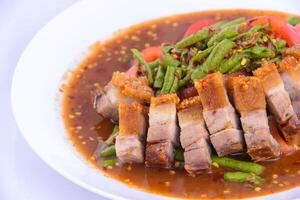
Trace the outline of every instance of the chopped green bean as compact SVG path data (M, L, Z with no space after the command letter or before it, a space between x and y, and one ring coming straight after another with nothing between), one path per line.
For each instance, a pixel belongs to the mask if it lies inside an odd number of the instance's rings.
M167 46L163 46L162 49L163 54L167 54L175 47L172 45L165 45Z
M229 22L227 20L223 20L223 21L218 22L210 26L212 27L219 28L226 24L227 23Z
M210 47L219 42L223 40L224 39L229 39L234 37L238 35L238 32L231 27L226 27L228 28L223 29L211 37L207 43L207 46Z
M232 26L238 25L246 21L246 18L242 17L243 18L238 18L231 21L229 21L220 26L222 28L224 28Z
M115 139L119 132L119 126L117 125L115 125L111 134L105 142L107 146L108 144L108 146L112 144L113 144Z
M299 24L300 22L300 17L293 16L293 17L288 18L288 20L287 20L290 25L295 26Z
M189 83L191 79L191 76L193 72L192 71L188 71L188 72L184 78L179 81L178 86L179 88L183 87Z
M205 77L207 74L208 73L204 70L204 66L201 66L201 67L197 69L192 73L191 78L193 80L201 79Z
M226 73L228 72L236 66L239 65L242 59L242 58L241 54L234 54L233 56L223 62L218 69L218 71L222 73Z
M167 55L164 55L162 59L160 61L160 65L165 68L167 68L169 66L178 67L181 63L181 62L172 57L170 54L165 54Z
M224 175L224 180L231 182L244 183L248 184L250 186L259 186L263 184L264 183L264 179L261 177L257 175L251 173L239 172L226 172Z
M199 52L194 56L191 58L191 62L199 61L200 60L207 57L211 52L213 50L214 46L212 46L204 50Z
M234 42L231 41L227 39L225 39L223 40L215 46L206 60L203 64L203 71L207 72L207 73L214 70L219 67L222 61L227 54L231 51L234 46Z
M146 68L147 74L147 78L149 82L150 86L153 82L153 75L152 70L149 65L144 59L140 52L136 49L131 49L132 52L136 60Z
M159 59L156 60L151 62L150 61L149 66L152 70L153 69L159 66Z
M174 79L172 86L169 92L170 93L176 93L178 89L178 86L179 80L178 76L175 76Z
M241 161L226 157L220 157L213 155L212 157L212 161L215 162L220 165L223 166L238 170L251 173L260 174L264 171L265 167L261 165L254 163L245 161Z
M241 62L237 63L232 69L230 69L228 73L231 74L238 71L242 68Z
M175 76L175 72L176 68L172 66L168 66L167 69L164 79L163 88L162 86L161 92L162 94L166 94L169 93L174 81Z
M184 154L182 150L176 149L175 152L175 159L178 161L184 161Z
M176 44L176 48L181 49L182 49L198 42L202 41L211 37L213 31L208 28L204 28L192 35L187 37L180 41Z
M244 52L247 53L250 58L258 59L265 58L272 58L276 55L275 54L270 48L266 47L261 47L257 45L254 46L250 48L245 50Z
M161 89L163 85L165 74L166 73L163 67L161 65L160 67L159 65L158 70L156 74L155 80L153 86L154 88Z
M119 161L116 159L113 159L109 160L105 160L102 162L102 166L106 168L107 167L111 167L115 165L117 165L115 164Z
M107 157L111 156L116 155L116 152L115 145L112 145L105 148L105 149L100 152L100 156L103 157Z

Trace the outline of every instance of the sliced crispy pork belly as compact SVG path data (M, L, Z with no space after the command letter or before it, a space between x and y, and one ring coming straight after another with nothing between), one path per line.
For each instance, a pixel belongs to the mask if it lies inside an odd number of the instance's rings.
M124 163L144 163L144 150L145 140L146 128L147 124L144 115L143 110L143 106L136 102L135 102L130 105L122 103L119 104L119 126L120 128L118 136L116 138L116 153L119 160Z
M294 145L300 146L300 121L296 115L293 116L293 117L289 119L289 120L286 124L282 125L280 125L280 128L285 139L289 144Z
M105 87L103 91L99 91L96 95L94 101L94 106L97 112L107 118L109 118L114 121L118 121L118 109L119 103L125 103L129 104L135 101L137 101L141 103L146 102L150 102L150 99L153 95L153 90L148 85L147 79L143 77L138 77L130 76L124 73L118 72L114 72L111 83L110 81Z
M176 94L169 94L156 97L152 97L150 106L149 115L149 127L147 137L146 160L146 166L150 167L154 167L156 166L168 168L172 165L174 158L174 153L173 151L175 146L178 146L179 142L176 110L176 106L179 102L179 99Z
M243 150L243 136L238 136L242 132L238 131L239 123L237 115L234 109L230 103L228 97L224 84L222 74L218 73L209 74L209 75L203 79L195 81L195 86L199 94L204 111L203 112L203 116L208 129L210 133L210 138L214 147L217 152L219 156L239 152ZM227 139L221 140L222 137ZM214 134L218 134L215 137Z
M263 88L266 95L268 106L271 112L276 118L277 121L282 124L287 122L294 114L294 112L289 95L285 89L279 73L275 64L265 63L262 66L253 72L256 77L260 79Z
M297 44L292 47L287 49L282 53L287 56L292 56L298 59L300 59L300 44Z
M202 113L202 107L199 95L188 99L183 100L178 107L178 119L181 130L180 137L181 146L184 148L185 168L189 173L194 174L200 173L204 171L209 169L211 164L211 151L210 147L208 143L208 132L206 129L205 124Z
M277 142L270 133L267 116L266 109L265 95L259 79L254 77L239 76L241 77L234 77L229 81L230 89L232 93L234 102L237 109L241 113L241 118L240 118L244 132L244 135L247 146L247 152L251 157L255 161L260 161L272 158L278 157L280 154L280 148Z
M289 94L291 99L294 110L299 118L300 118L300 61L298 61L295 57L289 56L284 58L283 59L279 65L279 69L281 77L284 83L284 86L286 90Z

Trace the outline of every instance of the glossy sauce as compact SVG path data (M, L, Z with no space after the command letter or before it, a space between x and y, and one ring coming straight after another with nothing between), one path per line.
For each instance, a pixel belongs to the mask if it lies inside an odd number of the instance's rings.
M149 46L159 45L162 43L174 43L180 39L188 26L199 19L230 19L243 16L248 18L259 15L280 15L285 16L285 14L280 13L257 11L236 10L232 11L212 11L173 16L156 20L135 26L117 33L114 37L103 43L98 43L93 46L89 55L71 75L67 84L64 85L60 88L64 95L63 106L63 116L65 121L65 125L70 137L76 148L83 156L109 176L119 180L134 187L154 193L181 198L229 198L229 199L264 195L289 189L300 185L300 151L290 156L285 157L273 162L262 162L266 169L262 176L266 179L266 183L262 187L256 188L248 188L239 184L226 182L222 178L223 174L226 169L212 166L212 174L207 174L199 175L195 177L189 176L187 172L182 169L174 169L170 170L155 168L145 168L144 165L130 165L116 166L111 169L103 169L101 166L101 160L96 156L95 152L102 142L111 133L113 125L110 121L97 114L93 107L93 94L96 88L104 86L111 78L112 73L117 70L124 71L129 68L131 61L131 57L130 48L136 48L141 50Z

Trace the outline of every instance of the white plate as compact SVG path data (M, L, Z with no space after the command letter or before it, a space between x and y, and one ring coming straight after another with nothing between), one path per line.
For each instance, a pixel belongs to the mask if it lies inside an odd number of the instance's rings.
M157 198L158 196L140 191L129 187L119 182L104 176L81 158L69 141L60 116L60 105L57 101L58 90L64 73L69 69L76 66L90 45L96 41L105 39L118 29L147 20L179 13L211 9L230 8L254 8L285 11L299 14L298 7L295 3L285 1L282 5L279 1L268 1L261 0L256 3L252 1L226 1L212 0L208 1L192 0L153 0L149 1L133 0L112 0L106 1L90 0L80 2L65 11L50 22L33 38L20 59L14 75L12 90L12 101L13 111L18 125L25 138L34 151L49 165L65 177L83 187L98 194L115 199L145 199L149 200ZM277 194L264 198L288 199L300 197L300 188Z

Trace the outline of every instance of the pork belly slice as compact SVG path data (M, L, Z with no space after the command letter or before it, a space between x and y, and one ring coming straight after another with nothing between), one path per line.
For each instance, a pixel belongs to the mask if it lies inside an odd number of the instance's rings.
M290 145L295 145L300 146L300 121L296 115L293 116L293 117L289 119L289 120L286 124L282 125L280 125L280 128L285 139Z
M222 156L230 154L237 153L242 151L244 147L244 139L242 135L242 131L241 131L237 129L229 128L231 129L226 129L217 133L210 135L210 140L212 144L218 155L218 156Z
M176 147L178 144L178 132L176 107L177 103L178 105L179 99L176 94L168 94L163 96L155 97L151 98L151 101L149 113L149 127L147 137L147 143L156 143L160 141L171 141Z
M201 138L208 139L208 132L206 129L205 124L202 113L202 111L203 111L199 95L188 99L183 100L178 107L178 119L179 125L181 129L180 137L181 147L186 148L192 144L196 142Z
M238 118L236 114L234 109L230 103L225 88L222 76L222 74L218 72L207 75L204 79L195 81L195 86L198 92L204 109L203 114L206 124L211 135L225 129L230 128L239 128Z
M202 113L202 108L200 99L199 95L188 99L183 100L178 107L178 119L181 130L180 137L181 146L184 148L185 168L190 174L197 174L209 169L211 165L211 151L210 147L208 143L208 132L206 129Z
M147 124L144 115L143 110L143 106L136 102L135 102L130 105L122 103L119 104L119 133L116 139L116 154L119 160L124 163L144 163L144 150L145 140L146 128Z
M269 107L271 113L275 116L276 120L280 123L286 123L290 117L291 118L294 114L294 112L289 95L285 89L279 73L275 64L265 63L260 67L252 73L260 80L263 88L266 95L268 107Z
M146 152L146 159L145 163L147 167L155 167L168 168L172 167L174 160L174 147L171 141L161 141L157 143L147 143Z
M146 166L153 167L161 167L168 168L172 166L174 159L174 147L179 145L178 129L177 124L176 106L179 102L179 99L176 94L168 94L157 97L152 97L150 106L149 115L149 127L147 136L146 159Z
M184 167L188 173L192 174L197 174L202 173L205 171L209 170L211 166L211 150L210 146L205 138L200 138L199 140L186 148L185 149L184 155L185 163Z
M282 79L284 83L284 86L286 90L289 94L291 99L294 110L299 118L300 116L300 62L296 58L291 56L288 56L283 58L279 65L279 71Z
M270 132L271 134L278 143L280 147L282 154L286 156L291 154L295 152L296 150L297 149L293 146L288 144L287 143L283 138L281 133L277 126L277 123L274 117L272 116L268 116L268 121L270 129Z
M94 106L97 112L107 118L109 118L114 121L118 121L118 107L119 103L127 103L129 104L135 101L137 101L141 103L146 102L150 102L150 99L154 94L153 90L149 86L146 77L138 77L130 76L125 73L118 72L114 72L111 82L110 82L105 86L103 91L99 91L95 96L94 101Z
M277 142L270 133L267 115L266 111L266 107L265 96L263 88L259 79L254 77L239 76L241 77L235 77L231 79L229 85L232 92L234 103L241 116L240 120L245 134L244 135L247 146L247 152L253 160L257 161L261 161L266 159L278 157L280 154L280 150L279 146Z
M300 59L300 44L298 44L294 45L294 46L287 49L282 53L287 56L292 56L298 59Z

